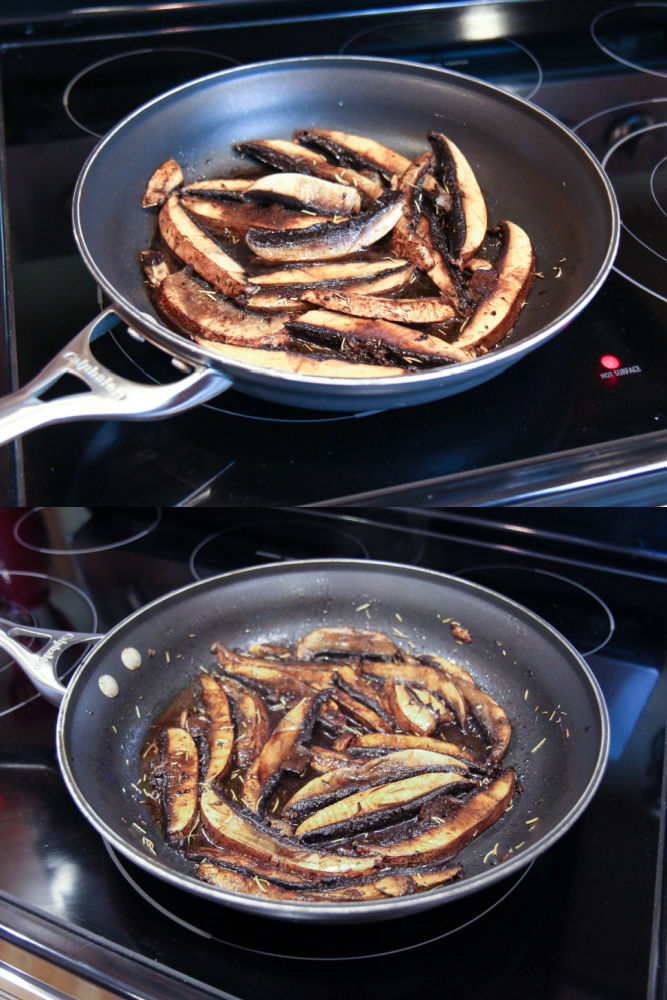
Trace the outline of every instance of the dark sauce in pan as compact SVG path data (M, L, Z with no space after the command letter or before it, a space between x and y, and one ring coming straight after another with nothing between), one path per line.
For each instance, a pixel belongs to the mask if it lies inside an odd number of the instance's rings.
M187 728L194 741L199 755L201 784L208 764L207 719L199 680L179 694L153 724L142 756L140 785L150 791L149 809L156 824L164 830L165 821L161 803L164 785L169 779L169 768L161 749L161 733L169 726ZM356 843L387 845L402 839L433 818L444 819L478 788L458 790L455 784L451 790L438 791L424 800L416 813L398 821L344 836L310 839L302 845L304 849L354 856ZM286 768L262 805L260 823L276 836L289 836L292 831L288 823L280 817L285 805L298 789L323 772L310 766L305 755L306 766L298 775ZM455 722L441 722L430 735L473 753L483 763L489 750L488 737L469 713L462 728ZM342 735L360 735L369 730L348 717L342 730L325 721L320 713L313 726L310 736L305 735L303 743L328 749L338 746ZM268 712L270 734L283 716L300 699L300 695L279 695L234 675L234 680L262 697ZM216 788L227 801L243 809L243 787L246 769L239 767L232 750L232 761L225 776L216 783ZM213 846L198 823L183 843L171 844L193 862ZM353 663L361 661L339 655L302 661L304 665ZM280 655L288 654L292 663L296 659L290 651L280 650L273 659L270 651L263 654L262 659L280 667ZM484 784L500 771L483 765L477 775ZM381 695L384 680L366 675L363 679ZM357 758L363 761L382 756L382 751L366 749ZM206 668L212 676L224 678L225 672L215 663ZM229 702L233 714L233 702L230 697ZM396 727L396 733L407 732Z

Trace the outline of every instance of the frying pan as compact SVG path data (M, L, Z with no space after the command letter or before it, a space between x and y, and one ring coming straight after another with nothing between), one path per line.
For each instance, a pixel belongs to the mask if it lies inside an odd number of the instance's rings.
M0 635L0 645L11 652L50 699L61 702L56 734L59 763L66 784L80 810L107 841L133 862L176 887L254 914L293 920L332 922L388 919L459 899L522 869L559 839L583 812L600 783L608 756L609 732L607 712L598 684L584 660L552 626L514 602L479 585L436 572L398 564L360 560L310 560L258 566L227 573L167 594L119 623L87 652L64 692L51 667L58 651L79 638L71 633L53 636L40 655L31 654L13 637L25 631L18 627ZM393 899L347 903L284 902L219 890L193 877L194 866L168 847L136 789L142 750L151 735L151 725L171 701L197 677L201 667L215 662L209 648L215 639L242 649L257 641L291 644L301 635L324 624L372 627L394 636L397 629L405 649L449 656L470 667L479 684L503 705L514 728L506 763L514 766L524 790L508 813L460 852L465 874L462 880L424 893ZM473 642L457 647L447 622L451 618L467 626ZM120 653L129 646L141 652L142 665L132 672L123 666ZM101 692L99 679L107 675L117 680L118 694L112 699Z
M612 188L596 160L568 129L528 102L457 73L400 61L346 56L296 58L232 68L188 83L153 100L122 121L97 145L80 173L73 201L74 234L84 262L112 305L83 330L30 384L0 404L0 442L45 424L83 418L142 419L165 417L197 404L231 387L274 402L320 409L355 411L413 405L462 391L490 379L560 331L595 295L611 268L619 238L618 212ZM240 158L230 149L233 142L253 138L291 138L300 127L324 127L369 135L411 158L426 150L428 130L442 131L459 144L474 167L487 201L490 226L507 217L525 228L534 243L540 275L512 333L492 352L476 360L398 377L342 379L277 372L266 367L229 360L166 327L150 306L138 262L139 251L150 246L156 224L155 215L139 208L147 179L168 156L179 160L187 180L239 171ZM167 386L143 386L119 377L96 360L90 344L120 320L188 368L188 375ZM78 376L89 390L43 402L39 395L65 372Z

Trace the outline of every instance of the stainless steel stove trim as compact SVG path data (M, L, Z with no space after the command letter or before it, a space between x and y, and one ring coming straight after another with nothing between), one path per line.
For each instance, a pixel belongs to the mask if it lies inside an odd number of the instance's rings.
M543 505L548 506L565 505L571 492L576 506L587 506L587 494L599 506L601 500L637 504L621 497L628 488L637 491L641 487L667 498L667 431L658 431L538 457L401 485L309 503L305 507L326 507L352 505L407 506L429 506L446 505L467 506Z

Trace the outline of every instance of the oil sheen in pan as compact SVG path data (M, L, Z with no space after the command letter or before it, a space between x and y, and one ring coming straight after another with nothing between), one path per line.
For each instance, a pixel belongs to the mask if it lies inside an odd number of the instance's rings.
M425 912L374 924L338 924L323 934L321 924L300 923L296 935L292 923L270 920L227 909L211 901L176 890L118 854L105 842L113 863L131 886L147 903L167 918L194 933L241 950L266 956L316 961L335 961L376 958L416 949L453 934L472 924L506 901L529 873L534 862L514 875L470 896Z

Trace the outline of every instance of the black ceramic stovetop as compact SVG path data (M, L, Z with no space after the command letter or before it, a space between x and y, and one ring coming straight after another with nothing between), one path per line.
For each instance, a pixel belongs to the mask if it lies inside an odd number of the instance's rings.
M388 560L452 572L505 593L553 623L585 657L601 685L611 717L611 756L598 793L572 829L527 869L461 901L398 920L362 926L312 927L262 919L198 900L132 866L106 845L72 803L58 769L54 748L55 712L3 653L0 662L0 936L124 997L229 997L245 1000L306 996L360 1000L370 992L391 999L442 992L475 1000L590 1000L656 1000L664 995L664 817L663 768L667 690L666 541L662 513L596 512L508 512L497 518L441 509L320 512L294 509L179 511L144 508L3 509L0 524L2 615L24 624L79 631L102 631L166 591L226 570L289 558L336 556ZM65 681L73 664L62 666Z
M565 331L493 381L456 397L399 411L333 414L259 402L232 390L182 417L147 424L91 421L45 428L2 450L5 502L102 503L213 504L455 503L463 505L506 503L657 503L664 497L666 461L664 331L667 318L667 146L667 4L584 2L565 6L545 0L507 3L339 5L220 3L81 9L72 15L15 13L0 26L0 66L5 152L2 192L4 252L4 368L1 390L24 383L100 309L97 290L75 249L70 222L71 195L78 172L94 144L115 122L152 96L186 80L229 66L284 56L329 53L367 54L425 62L473 75L538 104L573 129L605 165L619 200L623 229L617 264L597 297ZM120 374L160 382L174 375L170 361L118 328L104 339L103 354Z

